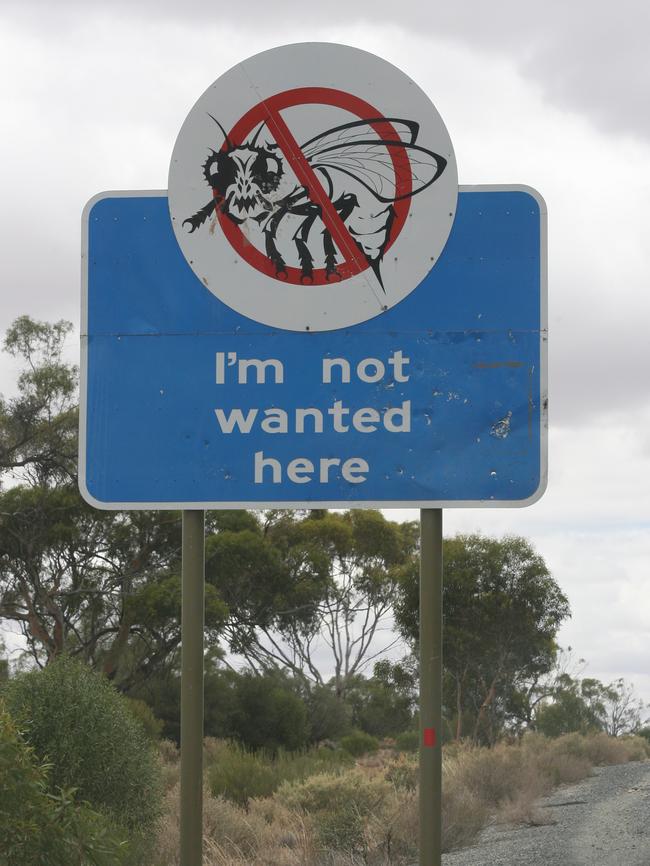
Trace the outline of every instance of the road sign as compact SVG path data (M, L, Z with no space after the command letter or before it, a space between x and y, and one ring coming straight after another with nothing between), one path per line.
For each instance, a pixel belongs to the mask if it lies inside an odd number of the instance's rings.
M189 266L174 236L165 193L106 193L89 202L85 215L85 286L84 290L80 485L87 501L104 508L175 508L228 507L528 505L543 493L546 476L546 230L544 202L526 187L461 187L455 221L443 252L428 275L399 303L359 324L332 330L287 330L246 317L216 296Z
M458 188L454 153L445 125L427 96L403 73L374 55L338 45L310 43L274 49L240 63L207 89L190 112L178 136L170 165L169 192L104 193L89 202L84 215L84 290L80 483L87 501L105 508L400 506L527 504L542 494L546 475L546 410L545 205L537 193L521 186Z
M382 314L408 295L429 272L444 247L453 223L458 190L455 157L447 130L431 101L405 74L376 56L340 45L307 43L275 49L248 59L225 74L201 96L183 124L172 156L169 179L169 203L175 234L187 262L206 287L230 307L258 322L282 329L320 331L348 327Z

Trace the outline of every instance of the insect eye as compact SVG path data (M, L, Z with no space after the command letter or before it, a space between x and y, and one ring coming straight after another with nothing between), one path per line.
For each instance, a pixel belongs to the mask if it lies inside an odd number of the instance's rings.
M206 162L204 166L204 176L212 188L223 193L232 182L234 178L235 168L233 161L228 154L219 152L212 155Z
M255 181L259 186L263 194L269 194L278 188L282 174L282 165L279 159L266 151L261 151L258 154L252 167L251 173Z

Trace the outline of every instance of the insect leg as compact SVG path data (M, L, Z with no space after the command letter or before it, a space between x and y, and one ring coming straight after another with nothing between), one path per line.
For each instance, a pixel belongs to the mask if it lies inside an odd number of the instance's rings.
M341 277L336 267L336 249L330 231L325 227L323 231L323 247L325 255L325 267L327 279L336 276ZM348 218L358 204L356 196L349 194L344 194L333 202L334 206L343 222Z
M323 247L325 255L325 263L326 277L328 280L332 277L337 276L340 278L340 274L336 268L336 249L329 230L325 228L323 232Z
M288 212L288 207L283 207L278 209L267 223L264 229L265 237L266 254L275 267L276 275L286 274L286 264L275 243L275 240L280 222Z
M201 226L206 219L210 216L217 206L217 201L213 198L212 200L191 217L183 221L182 225L190 224L189 232L191 233Z
M303 186L298 191L293 193L282 200L276 205L276 209L274 213L269 219L264 227L266 252L268 257L274 265L276 270L276 275L286 274L286 264L276 245L275 240L281 221L289 213L293 213L295 205L306 196L306 191Z
M301 266L301 280L308 279L313 281L313 257L309 249L308 244L309 234L316 219L321 216L321 207L311 202L309 202L291 209L291 213L297 215L306 217L303 221L293 237L297 250Z

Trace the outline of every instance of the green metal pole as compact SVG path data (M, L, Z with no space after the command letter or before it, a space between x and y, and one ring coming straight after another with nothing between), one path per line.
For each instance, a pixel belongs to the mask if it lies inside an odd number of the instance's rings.
M420 618L419 622L420 644L420 714L419 811L420 823L419 838L420 866L441 866L442 752L441 748L442 698L442 509L421 509Z
M180 866L202 866L203 729L203 660L205 544L204 539L204 512L200 510L184 510L182 516L182 613L181 748Z

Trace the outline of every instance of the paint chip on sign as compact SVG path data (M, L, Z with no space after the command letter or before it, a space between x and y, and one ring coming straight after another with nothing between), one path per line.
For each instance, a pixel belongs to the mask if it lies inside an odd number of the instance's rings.
M500 439L505 439L509 435L512 415L512 411L508 411L506 416L492 426L490 433L493 436Z

